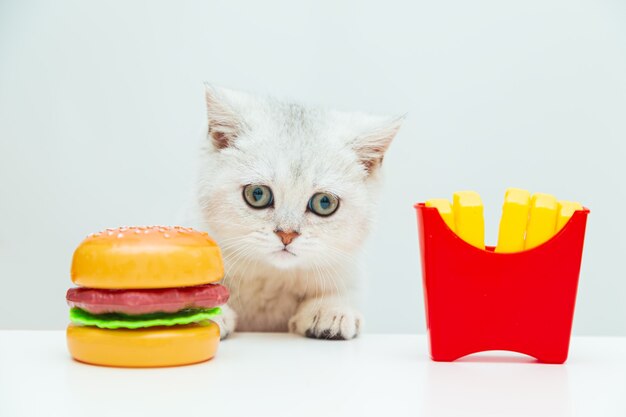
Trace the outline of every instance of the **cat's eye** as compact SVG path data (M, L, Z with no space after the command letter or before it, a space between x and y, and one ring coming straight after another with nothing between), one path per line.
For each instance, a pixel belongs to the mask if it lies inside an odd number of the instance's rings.
M260 209L266 208L272 205L273 201L273 194L270 188L264 185L251 184L245 186L243 190L243 197L247 204L253 208Z
M338 197L334 196L333 194L321 192L313 195L308 202L308 206L309 210L318 215L323 217L328 216L332 214L338 209L339 205L339 201Z

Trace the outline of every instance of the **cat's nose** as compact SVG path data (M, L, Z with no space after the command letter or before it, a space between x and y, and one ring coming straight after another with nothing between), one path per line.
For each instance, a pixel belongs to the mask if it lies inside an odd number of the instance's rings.
M289 245L293 240L299 236L299 233L292 230L288 230L276 229L274 232L278 235L282 242L285 246Z

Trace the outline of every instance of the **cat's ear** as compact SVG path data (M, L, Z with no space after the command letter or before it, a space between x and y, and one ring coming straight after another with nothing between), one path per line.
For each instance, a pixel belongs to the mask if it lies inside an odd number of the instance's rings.
M358 136L352 143L352 145L361 163L369 173L374 172L382 163L384 156L392 141L398 132L406 116L402 116L393 118L377 124L377 127L369 130Z
M205 97L207 109L208 123L208 134L215 149L220 150L232 146L234 142L241 132L242 128L242 122L236 111L232 107L228 100L224 91L207 84L205 84Z

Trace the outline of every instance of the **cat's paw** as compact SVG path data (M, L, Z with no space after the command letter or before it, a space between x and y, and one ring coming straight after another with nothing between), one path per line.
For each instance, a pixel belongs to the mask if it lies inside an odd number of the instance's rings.
M212 319L220 328L220 339L226 339L229 335L233 333L235 329L237 320L237 315L235 311L227 305L221 306L222 314Z
M306 309L298 313L289 320L289 330L294 333L302 335L311 338L331 340L347 340L355 338L359 335L363 319L357 311L347 306L325 306L315 309Z

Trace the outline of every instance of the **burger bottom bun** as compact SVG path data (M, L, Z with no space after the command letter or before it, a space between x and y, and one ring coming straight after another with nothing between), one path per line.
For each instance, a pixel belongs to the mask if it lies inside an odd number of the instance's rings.
M67 342L70 353L73 358L81 362L97 365L119 367L160 367L186 365L205 361L212 358L215 354L219 343L220 336L219 327L214 322L206 322L202 324L179 325L168 327L154 327L138 329L102 329L92 326L85 326L70 324L67 329Z

